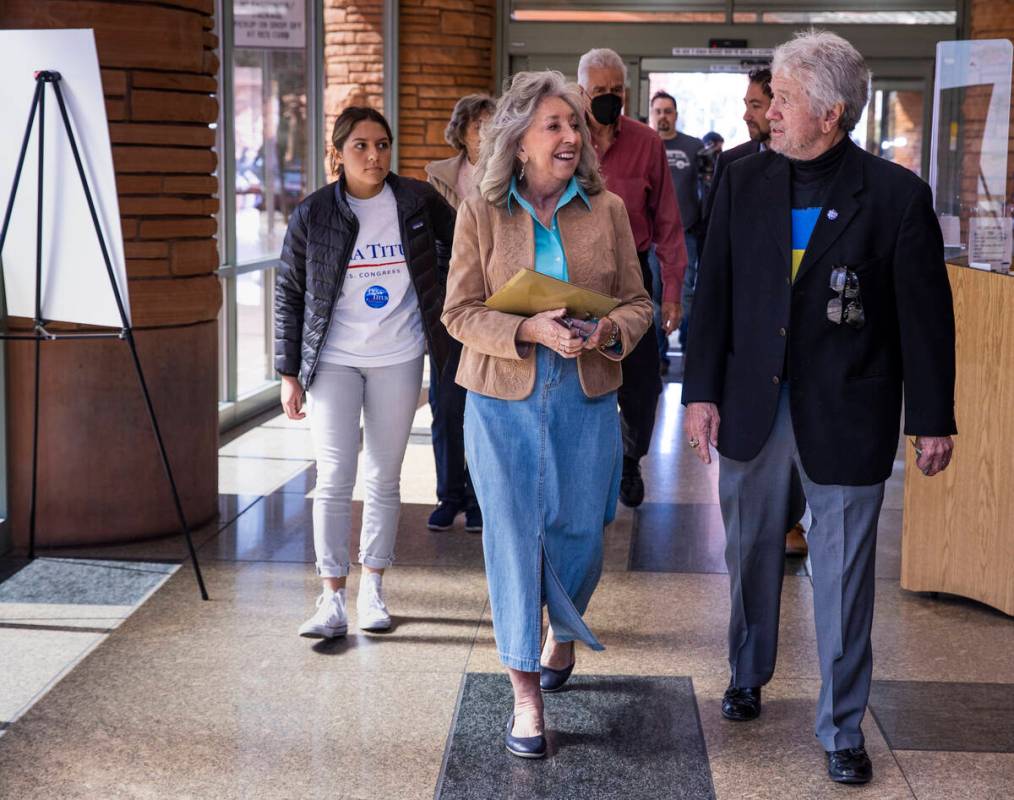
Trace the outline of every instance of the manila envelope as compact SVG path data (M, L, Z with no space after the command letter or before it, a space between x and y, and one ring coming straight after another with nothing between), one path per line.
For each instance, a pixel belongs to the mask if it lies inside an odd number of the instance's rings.
M569 315L578 318L602 318L619 305L619 301L607 295L577 286L532 270L523 268L486 300L485 305L493 310L525 316L532 316L543 311L566 308Z

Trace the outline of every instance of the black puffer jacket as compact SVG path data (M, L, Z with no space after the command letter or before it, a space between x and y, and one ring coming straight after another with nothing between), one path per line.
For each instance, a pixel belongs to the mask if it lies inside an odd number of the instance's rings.
M340 294L359 229L358 220L345 200L345 187L343 179L339 182L341 201L337 198L333 183L307 196L291 215L281 257L283 264L277 273L275 304L275 368L281 375L295 375L305 389L312 383L321 349L326 339L335 303ZM438 265L437 242L449 250L453 237L455 213L434 188L424 182L391 174L386 178L396 198L401 237L411 278L418 298L428 349L439 371L443 371L451 341L440 319L446 289L446 271Z

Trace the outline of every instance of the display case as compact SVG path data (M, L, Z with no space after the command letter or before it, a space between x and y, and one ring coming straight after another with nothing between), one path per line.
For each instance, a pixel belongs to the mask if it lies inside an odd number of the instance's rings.
M940 42L937 47L936 74L929 177L944 238L947 260L952 263L1011 275L1011 243L1014 236L1012 182L1008 164L1012 62L1014 58L1014 45L1007 39Z
M952 463L942 474L929 479L916 467L914 450L906 447L901 586L908 590L946 593L974 599L1014 616L1014 494L1010 490L1010 477L1014 472L1014 285L1011 275L1011 176L1009 128L1012 60L1010 40L946 42L939 44L930 176L947 251L949 280L954 300L956 347L955 415L958 429Z

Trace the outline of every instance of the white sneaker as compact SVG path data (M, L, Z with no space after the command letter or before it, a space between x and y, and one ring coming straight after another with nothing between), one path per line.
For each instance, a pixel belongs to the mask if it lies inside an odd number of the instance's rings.
M364 573L361 578L357 601L357 610L360 630L377 631L390 629L391 623L391 618L382 595L382 576L377 573Z
M299 636L311 638L336 638L346 635L348 624L346 605L346 590L342 588L333 593L326 590L316 599L316 611L312 617L301 625L299 629Z

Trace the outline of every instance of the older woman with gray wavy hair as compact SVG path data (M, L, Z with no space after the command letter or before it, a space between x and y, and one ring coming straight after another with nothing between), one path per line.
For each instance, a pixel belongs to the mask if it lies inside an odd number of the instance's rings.
M629 220L621 198L604 190L578 90L559 73L547 71L516 74L485 130L479 164L479 190L459 207L443 320L452 336L464 344L456 381L468 390L465 417L465 449L484 518L483 546L497 649L514 685L514 708L505 731L507 750L520 757L537 758L546 755L541 692L561 689L575 667L574 641L581 640L595 651L603 648L582 618L602 568L603 529L615 515L622 461L616 391L621 381L620 363L652 323L652 306L644 287ZM563 307L526 317L492 310L483 302L521 269L533 270L616 298L620 304L602 319L574 324ZM543 603L548 607L549 629L540 655Z
M436 188L455 210L472 189L477 176L476 165L479 159L482 128L495 111L495 101L487 94L470 94L458 99L444 133L445 141L457 152L453 157L428 163L425 168L428 182Z
M463 428L465 390L453 381L461 353L460 343L453 341L442 373L431 359L428 397L432 417L431 434L437 478L437 505L429 516L428 529L435 531L449 530L460 512L465 513L465 530L474 533L481 532L483 524L481 510L477 502L464 451ZM456 211L464 198L475 189L482 128L495 111L495 101L487 94L468 94L457 101L444 134L446 142L458 152L455 156L426 164L427 180ZM438 261L446 268L450 250L438 245Z

